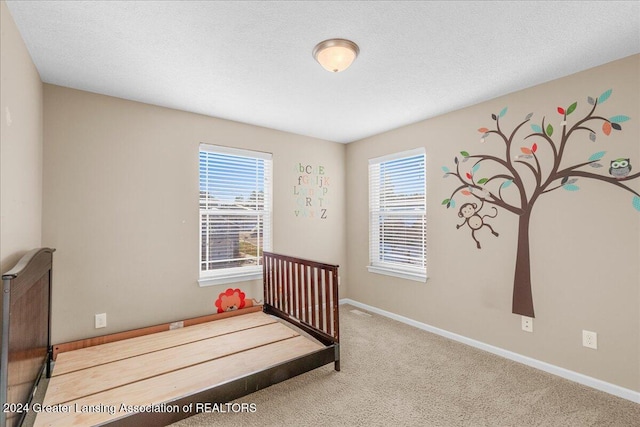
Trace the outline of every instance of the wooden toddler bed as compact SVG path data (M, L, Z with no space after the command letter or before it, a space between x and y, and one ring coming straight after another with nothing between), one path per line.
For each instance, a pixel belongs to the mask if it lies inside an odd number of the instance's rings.
M53 249L39 249L31 252L11 271L3 276L3 333L1 401L3 406L2 425L20 426L29 412L36 412L34 426L151 425L166 425L200 412L209 412L234 399L332 362L339 371L339 334L337 266L268 253L264 257L264 305L183 321L184 327L171 330L168 324L52 346L50 340L51 267ZM50 378L43 402L32 402L32 396L43 372Z

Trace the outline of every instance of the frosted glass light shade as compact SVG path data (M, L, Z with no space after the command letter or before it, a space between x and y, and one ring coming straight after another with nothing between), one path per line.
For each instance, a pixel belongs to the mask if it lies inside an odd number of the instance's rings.
M343 39L330 39L322 42L315 46L313 53L314 58L319 62L322 67L331 72L339 72L348 68L359 54L359 48L354 42Z

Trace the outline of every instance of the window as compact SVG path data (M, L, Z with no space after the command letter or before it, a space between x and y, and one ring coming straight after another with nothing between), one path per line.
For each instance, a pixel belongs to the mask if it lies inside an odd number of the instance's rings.
M200 285L214 285L262 278L262 252L271 250L271 183L272 167L271 154L201 144L199 153L200 257Z
M369 271L424 282L426 281L426 172L424 149L418 149L372 159L369 162L370 256Z

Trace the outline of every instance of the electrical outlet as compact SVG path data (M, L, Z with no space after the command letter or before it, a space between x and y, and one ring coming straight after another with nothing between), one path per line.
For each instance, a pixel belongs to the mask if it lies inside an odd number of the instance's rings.
M182 328L184 327L184 322L182 321L176 321L178 322L174 322L170 323L169 328L171 330Z
M582 333L582 340L583 346L588 348L597 349L597 333L595 332L583 330Z
M525 331L529 332L533 332L533 318L527 317L528 316L523 316L521 317L522 321L522 330Z
M96 314L95 317L95 328L105 328L107 325L107 320L106 313L102 313L100 314Z

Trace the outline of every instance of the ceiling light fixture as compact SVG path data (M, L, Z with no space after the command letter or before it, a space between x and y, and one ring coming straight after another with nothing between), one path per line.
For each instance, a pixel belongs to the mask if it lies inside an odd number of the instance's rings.
M322 67L331 72L338 72L343 71L348 68L359 54L359 47L352 41L344 39L330 39L321 42L314 47L313 52L313 56Z

